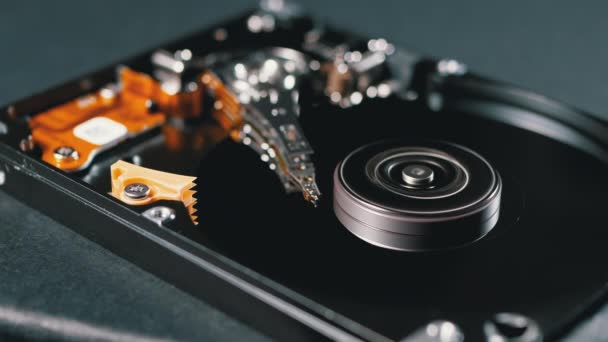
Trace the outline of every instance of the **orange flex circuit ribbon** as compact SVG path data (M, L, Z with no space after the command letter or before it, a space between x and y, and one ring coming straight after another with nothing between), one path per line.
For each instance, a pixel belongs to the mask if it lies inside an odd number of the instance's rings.
M184 119L197 116L202 113L202 87L197 85L188 91L171 94L162 89L161 84L149 76L123 66L119 69L120 91L115 91L110 88L106 88L71 101L34 116L29 123L34 142L42 149L42 160L65 171L78 171L86 168L97 154L127 139L138 135L152 128L162 125L168 116Z
M203 88L197 83L194 84L193 89L174 93L170 93L164 90L161 84L149 75L142 73L136 72L126 67L122 67L119 71L122 86L124 91L146 97L154 101L160 111L166 113L172 117L181 119L197 117L202 113Z
M211 91L214 95L215 99L212 116L219 124L223 128L228 132L233 132L241 127L243 123L242 108L240 101L230 92L224 84L217 76L210 72L206 72L201 75L200 80L205 89Z
M42 148L42 160L65 171L77 171L86 168L97 154L115 145L128 138L136 136L165 122L165 114L155 110L149 105L153 100L143 92L133 91L138 87L132 84L128 75L136 72L123 68L120 75L122 89L118 91L106 88L71 101L34 116L29 123L34 142Z
M146 168L128 163L124 161L118 161L111 166L111 172L112 196L129 205L146 205L161 200L181 201L186 208L194 224L198 224L195 205L197 201L194 195L195 177L179 175ZM134 187L138 187L146 191L136 198L128 192L129 186Z

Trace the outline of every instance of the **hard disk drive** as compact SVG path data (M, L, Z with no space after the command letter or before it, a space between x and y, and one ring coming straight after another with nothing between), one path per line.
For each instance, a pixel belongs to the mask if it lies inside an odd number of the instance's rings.
M122 257L270 335L287 340L452 341L536 341L557 339L603 299L608 279L607 259L608 125L575 108L524 89L479 76L458 60L425 56L382 38L363 37L336 29L314 19L293 3L263 1L260 7L228 21L2 108L0 120L0 167L4 191L65 224Z

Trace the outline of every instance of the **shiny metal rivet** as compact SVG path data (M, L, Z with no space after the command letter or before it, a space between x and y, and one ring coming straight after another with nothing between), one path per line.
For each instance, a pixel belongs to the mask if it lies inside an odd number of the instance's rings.
M401 342L462 342L464 339L464 335L461 329L455 324L449 321L443 320L437 320L429 323L425 326L418 329L411 334L400 341Z
M437 64L437 70L441 76L459 76L464 75L467 71L467 66L463 63L456 60L450 59L440 60Z
M420 186L427 185L432 183L434 179L434 174L433 170L429 167L425 165L421 164L413 164L405 167L402 171L402 178L404 182L408 185L415 186Z
M127 185L124 189L124 194L128 197L132 199L142 199L146 197L150 194L150 187L145 184L141 183L134 183Z
M169 207L163 206L159 206L148 209L144 212L143 216L159 225L175 219L175 211Z
M21 151L26 152L30 152L35 149L35 144L31 135L28 136L20 141L19 144Z
M54 158L57 160L78 160L79 158L79 153L74 148L67 146L63 146L56 149L55 148L54 154Z
M542 341L542 334L536 322L525 316L515 313L500 313L484 323L484 332L488 341L497 342L538 342Z

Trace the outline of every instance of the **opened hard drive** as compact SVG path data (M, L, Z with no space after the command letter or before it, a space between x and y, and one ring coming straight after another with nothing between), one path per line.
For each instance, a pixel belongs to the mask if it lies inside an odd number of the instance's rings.
M360 36L317 22L293 3L263 1L260 7L212 27L2 108L0 119L0 164L2 189L131 262L271 336L286 340L440 341L536 341L557 339L603 300L608 279L608 209L608 125L575 108L527 90L478 75L460 60L426 56L382 38Z

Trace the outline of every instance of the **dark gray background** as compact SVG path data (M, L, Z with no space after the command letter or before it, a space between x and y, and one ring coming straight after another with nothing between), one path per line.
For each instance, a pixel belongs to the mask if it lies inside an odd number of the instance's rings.
M81 339L75 332L87 331L102 339L141 338L162 338L182 340L234 340L242 337L264 339L260 335L216 310L120 259L64 227L33 211L0 192L0 329L16 335L28 330L31 336L55 336L59 333ZM336 25L373 36L381 36L400 44L432 55L453 57L464 61L475 71L527 87L576 106L608 119L608 45L606 41L608 4L604 2L512 1L507 2L473 1L329 1L300 1L315 15ZM4 104L27 96L143 50L222 20L256 3L252 1L225 1L217 2L198 0L131 1L108 0L100 1L0 1L0 103ZM601 327L608 319L608 308L579 329L571 338L602 339ZM108 335L112 330L120 335Z

